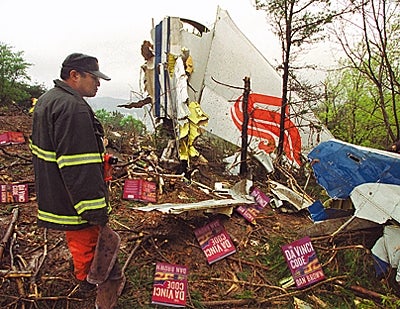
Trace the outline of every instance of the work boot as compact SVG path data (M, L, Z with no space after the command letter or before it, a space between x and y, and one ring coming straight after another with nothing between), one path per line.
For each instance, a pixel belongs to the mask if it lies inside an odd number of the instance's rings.
M97 309L112 309L116 308L118 302L118 298L122 291L125 284L126 278L122 273L122 277L114 280L110 279L110 278L101 284L98 285L96 300L95 304Z
M87 280L83 280L85 281L80 281L79 284L78 288L75 294L76 297L81 298L87 298L93 296L94 296L97 286L97 285L89 283Z
M87 279L89 283L96 284L100 284L104 282L108 277L115 264L121 240L119 235L109 227L107 225L101 228L94 256Z

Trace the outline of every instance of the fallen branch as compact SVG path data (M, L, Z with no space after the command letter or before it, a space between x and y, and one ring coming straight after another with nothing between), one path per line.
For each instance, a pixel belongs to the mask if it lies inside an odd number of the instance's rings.
M361 286L353 285L347 286L344 281L340 280L336 280L334 283L340 285L338 286L349 288L353 291L364 296L365 296L376 299L382 300L385 298L387 298L386 295L381 294L371 290L365 288ZM397 300L397 298L393 298L393 300Z
M0 270L0 277L9 278L19 278L23 277L28 278L32 276L32 272L30 271L22 271L4 270Z
M30 158L25 157L18 155L20 154L11 153L7 152L4 148L0 147L0 150L6 155L10 157L15 157L26 161L30 163L32 162L32 159Z
M172 264L172 260L171 262L165 255L160 252L160 250L158 250L159 248L155 242L153 237L150 238L151 242L155 248L157 253L166 261L171 264Z
M10 257L11 263L10 261L11 269L14 271L18 270L15 264L15 261L13 252L13 248L16 242L17 238L17 234L15 231L12 235L12 240L10 241L10 245L9 249L10 253ZM16 278L16 280L18 291L20 296L22 296L26 295L25 291L24 282L22 278L20 277L18 278ZM21 309L25 309L25 308L24 304L21 308Z
M229 300L209 301L204 301L200 303L205 307L222 306L226 306L233 307L237 308L237 306L241 306L250 304L251 303L255 301L252 299L231 299Z
M269 267L259 264L258 264L241 259L236 258L231 256L227 257L228 260L232 260L242 264L244 264L252 266L263 269L267 271L271 270L270 269Z
M66 296L50 296L44 297L46 296L40 297L25 297L15 296L7 294L0 294L0 297L8 298L13 299L20 301L28 302L33 303L36 301L55 300L53 301L61 300L65 300L81 302L85 300L83 299Z
M130 253L122 268L122 273L124 273L132 258L134 254L139 247L143 240L144 239L138 239L137 241L136 239L136 243L135 246Z
M11 220L9 224L6 232L0 243L0 259L1 261L4 251L4 250L12 234L16 224L16 222L18 218L19 210L17 206L16 208L14 208L12 212L12 216Z
M257 302L261 304L266 303L277 300L283 298L285 298L295 296L299 294L306 293L306 295L308 291L312 290L321 285L324 284L337 280L346 278L348 276L339 276L331 278L319 282L307 288L302 289L298 289L292 292L275 296L272 296L267 299L258 299Z
M251 286L256 287L261 287L273 289L278 290L284 293L289 294L284 288L277 286L266 284L252 283L247 281L243 281L239 280L240 281L230 279L216 278L211 278L208 280L197 280L202 282L209 283L222 282L239 284Z
M38 296L39 294L36 282L37 280L37 276L47 256L48 248L47 242L48 244L47 235L47 228L45 228L44 231L44 246L42 257L33 275L30 280L30 290L32 295Z
M48 244L47 235L47 228L45 228L44 231L44 245L43 254L39 264L36 270L35 271L33 278L33 280L36 280L36 278L41 268L44 263L44 261L47 256L48 249L47 242Z
M342 250L357 249L364 249L366 251L370 250L368 249L362 245L358 245L360 244L356 245L350 245L338 247L332 247L328 248L316 245L313 245L315 249L316 248L321 250L330 251L338 251Z
M135 246L132 250L124 264L121 271L122 273L123 274L124 274L126 269L130 262L134 254L141 244L143 240L144 239L137 239L136 242ZM121 284L123 285L119 287L119 291L123 291L126 281L125 281Z

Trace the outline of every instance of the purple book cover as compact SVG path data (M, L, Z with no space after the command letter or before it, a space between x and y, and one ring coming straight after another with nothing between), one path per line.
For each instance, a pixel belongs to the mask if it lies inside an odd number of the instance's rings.
M10 131L8 132L7 132L0 134L0 145L23 144L21 143L24 143L26 141L22 132L16 132Z
M141 179L126 179L124 183L123 194L123 199L131 200L135 200L149 202L157 202L156 193L156 183L148 181Z
M256 187L252 190L250 195L254 197L256 203L249 205L244 206L242 205L236 208L236 211L242 215L246 220L253 224L256 224L256 218L258 215L266 206L270 201L270 198L266 195L259 189Z
M252 206L245 206L241 205L236 208L236 211L242 215L247 221L253 224L256 224L256 216L258 215L259 211L256 207Z
M177 265L159 262L156 262L156 268L154 278L152 298L152 304L157 304L175 307L186 307L187 289L187 280L188 270L186 266Z
M320 264L315 251L312 245L310 237L307 236L303 238L286 245L282 246L282 250L285 258L297 287L300 288L313 284L324 279L325 279L321 264Z
M260 211L270 202L270 198L263 192L258 188L256 187L251 191L250 195L254 197Z
M236 252L236 249L229 235L226 231L224 227L219 220L216 220L204 226L199 228L194 231L196 237L199 243L201 248L206 256L208 263L211 264L224 258Z
M28 184L0 184L0 202L3 203L21 203L28 202Z

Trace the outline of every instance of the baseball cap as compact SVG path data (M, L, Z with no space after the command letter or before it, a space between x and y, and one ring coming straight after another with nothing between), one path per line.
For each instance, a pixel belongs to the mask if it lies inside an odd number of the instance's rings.
M75 69L79 71L82 71L87 72L107 81L112 79L100 71L99 72L99 67L97 58L85 54L79 53L74 53L67 56L67 57L62 64L63 69L64 68L68 68Z

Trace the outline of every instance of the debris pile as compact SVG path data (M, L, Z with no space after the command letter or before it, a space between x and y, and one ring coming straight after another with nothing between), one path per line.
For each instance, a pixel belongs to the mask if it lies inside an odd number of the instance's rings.
M108 147L108 151L118 158L109 187L113 210L110 224L121 236L121 260L127 281L117 308L145 308L151 305L155 267L158 262L187 267L188 290L186 304L187 308L255 308L296 306L331 307L340 296L343 302L353 305L355 301L381 304L380 296L392 298L389 286L373 280L372 258L367 253L379 235L381 225L361 225L357 218L345 227L335 237L331 236L350 216L333 219L331 225L314 224L304 201L315 199L303 194L294 178L285 178L285 181L255 174L251 182L226 172L221 158L211 160L218 156L215 149L202 148L202 153L209 161L208 165L192 162L189 179L185 174L176 174L176 165L162 165L158 160L161 154L144 145L137 152L119 153ZM76 293L77 284L71 271L70 257L62 232L42 229L36 226L36 208L33 172L28 145L24 143L0 147L0 179L2 184L19 183L28 185L28 201L0 204L1 267L0 304L2 308L24 307L53 308L84 308L93 306L93 298L82 299ZM326 278L312 285L299 289L289 282L291 277L281 247L305 236L310 237ZM209 265L194 231L216 220L221 222L236 251ZM30 117L25 115L0 115L0 133L19 129L27 139L30 133ZM239 207L249 210L253 217L250 221L238 211ZM345 263L348 251L357 265ZM139 190L139 184L148 186L148 191ZM257 200L251 194L259 196L261 191L264 195ZM255 207L256 202L263 203L261 207ZM369 279L370 286L362 285ZM137 198L136 192L143 192Z

